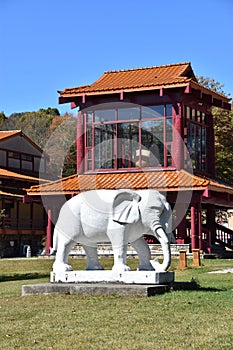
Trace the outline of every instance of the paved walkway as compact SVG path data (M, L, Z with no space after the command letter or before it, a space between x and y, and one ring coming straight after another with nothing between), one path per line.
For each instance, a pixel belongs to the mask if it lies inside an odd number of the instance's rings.
M222 273L233 273L233 268L230 268L226 269L220 270L209 272L210 274L214 274L219 273L217 274Z

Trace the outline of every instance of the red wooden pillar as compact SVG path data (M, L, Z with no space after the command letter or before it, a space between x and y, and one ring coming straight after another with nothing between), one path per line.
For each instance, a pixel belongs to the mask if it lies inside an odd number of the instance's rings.
M198 249L198 238L197 234L196 217L196 211L195 204L192 204L191 207L191 249Z
M197 227L198 229L199 245L199 250L203 250L203 246L202 233L202 221L201 208L202 210L201 205L201 203L198 203L197 210L197 217L198 223Z
M20 206L19 201L16 202L17 210L16 208L17 212L16 216L17 214L17 219L16 226L18 230L20 227Z
M34 208L33 203L32 201L30 204L30 228L32 229L37 227L34 227L34 213L33 206Z
M178 170L182 169L183 167L184 150L183 149L183 129L182 110L182 106L179 102L173 109L174 130L173 135L172 157L172 162L174 167Z
M77 129L76 142L77 152L76 163L77 161L76 168L77 174L82 174L84 170L84 128L83 114L82 114L80 110L78 113L77 124Z
M185 206L183 203L179 203L179 205L177 205L177 215L179 219L182 218L180 222L177 227L177 233L176 240L177 244L183 244L186 242L187 234L187 228L186 213Z
M52 212L49 208L48 213L48 219L46 233L46 254L48 255L50 253L50 249L52 244Z
M186 225L186 217L184 217L180 223L177 228L177 235L176 240L177 244L185 244L187 236Z

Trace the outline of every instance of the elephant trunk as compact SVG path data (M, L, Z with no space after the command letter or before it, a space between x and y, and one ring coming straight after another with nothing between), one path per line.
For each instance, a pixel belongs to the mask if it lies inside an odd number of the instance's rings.
M170 245L167 234L166 234L164 230L160 225L160 227L156 226L158 227L154 227L153 230L155 237L157 238L161 245L163 254L163 261L164 262L160 263L157 261L153 262L153 264L152 264L156 271L160 271L161 272L166 271L169 267L171 263L171 254Z
M160 267L161 271L166 271L170 265L171 263L171 255L170 244L166 235L162 228L157 230L160 230L164 233L162 235L160 234L158 234L158 239L161 245L163 253L164 258L162 264L160 264L159 269ZM161 239L160 236L162 236Z

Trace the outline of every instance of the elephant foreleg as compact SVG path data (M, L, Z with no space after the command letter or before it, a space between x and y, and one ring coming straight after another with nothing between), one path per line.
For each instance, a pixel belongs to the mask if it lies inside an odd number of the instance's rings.
M129 271L130 269L131 268L126 265L126 260L127 246L128 242L126 242L125 237L125 226L119 224L113 221L109 223L109 224L107 232L107 236L108 236L112 245L113 252L114 256L114 264L112 270L118 272Z
M68 261L69 253L72 248L75 244L75 242L74 241L64 242L60 239L57 250L56 257L55 261L53 265L53 270L54 272L71 271L73 270L71 265L68 264Z
M114 261L114 265L112 269L114 271L118 272L129 271L130 269L131 268L126 265L126 263L127 245L127 244L120 247L119 246L117 247L113 245Z
M102 265L100 264L98 260L97 247L92 247L84 245L83 246L83 247L85 251L87 259L87 265L86 270L102 270L104 269Z
M139 265L138 269L141 270L148 271L155 270L151 263L150 262L151 257L151 253L148 245L144 239L143 237L142 237L137 240L133 242L131 242L132 247L137 251L139 260Z

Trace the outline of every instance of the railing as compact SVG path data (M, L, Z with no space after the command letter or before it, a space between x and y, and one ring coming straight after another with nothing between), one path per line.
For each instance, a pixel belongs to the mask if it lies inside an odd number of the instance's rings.
M202 232L201 236L202 242L202 250L206 253L211 253L211 231L206 227L204 226L206 225L202 225Z
M233 230L230 229L222 225L218 224L216 224L216 242L217 242L231 249L233 249Z
M103 256L113 256L113 254L112 245L108 243L101 243L97 245L97 249L98 255ZM188 254L191 246L188 244L171 244L171 253L173 256L178 255L180 250L185 250ZM71 250L69 254L73 256L84 256L86 255L84 249L81 244L76 244ZM161 256L163 253L162 248L160 244L149 244L149 246L151 253L152 257L155 256ZM133 257L138 255L138 254L133 248L130 244L128 244L127 249L127 256L129 257Z

